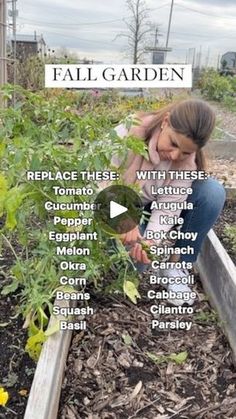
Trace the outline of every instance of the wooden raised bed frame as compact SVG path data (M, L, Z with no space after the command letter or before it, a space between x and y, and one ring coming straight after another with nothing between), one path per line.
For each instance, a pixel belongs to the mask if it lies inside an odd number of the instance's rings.
M217 312L222 322L222 326L227 336L233 352L234 360L236 364L236 313L235 309L236 305L236 268L231 259L221 244L215 233L211 230L208 234L202 248L196 264L201 278L204 289L212 305ZM49 337L45 343L37 366L29 397L24 419L55 419L57 418L62 382L67 356L69 349L72 333L71 331L60 331ZM63 320L62 317L56 319L52 315L50 325L59 320ZM55 303L58 305L62 301Z

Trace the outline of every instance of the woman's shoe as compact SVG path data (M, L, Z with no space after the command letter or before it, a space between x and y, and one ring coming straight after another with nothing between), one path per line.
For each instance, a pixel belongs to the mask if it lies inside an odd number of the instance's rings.
M173 305L177 306L181 306L185 304L190 306L194 304L194 299L190 296L193 292L189 286L181 282L181 278L185 278L189 276L190 275L188 271L187 270L175 269L165 269L167 270L163 270L159 271L158 276L160 277L167 278L167 281L161 280L160 282L163 287L167 289L168 292L177 293L181 293L183 297L184 297L184 293L189 293L189 298L187 298L187 294L185 294L186 298L173 298L168 299L168 302ZM169 282L168 284L168 278L170 279L171 277L171 283Z

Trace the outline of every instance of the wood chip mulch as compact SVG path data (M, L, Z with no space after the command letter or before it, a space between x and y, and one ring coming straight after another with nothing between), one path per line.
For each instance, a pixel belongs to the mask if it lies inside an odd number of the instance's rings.
M193 314L183 315L155 315L162 320L170 320L179 319L193 322L191 331L179 330L159 331L150 327L150 321L153 316L150 312L150 306L156 303L147 299L147 291L151 287L147 274L144 274L140 289L141 297L137 305L119 296L92 295L95 314L88 319L87 331L74 333L68 358L65 377L62 388L62 394L58 419L77 419L81 418L94 419L131 419L135 418L150 419L187 419L192 418L217 419L236 418L236 373L230 348L221 328L216 313L212 310L197 278L193 288L199 298L195 302ZM187 359L181 364L168 360L165 355L187 351Z
M232 201L228 200L225 204L224 208L218 220L214 227L214 230L221 242L221 243L227 251L235 265L236 263L236 238L235 236L231 238L227 235L227 228L231 226L236 227L236 219L235 202L233 199Z
M236 188L236 162L234 157L230 159L209 159L207 162L207 173L212 177L214 177L220 181L225 187Z

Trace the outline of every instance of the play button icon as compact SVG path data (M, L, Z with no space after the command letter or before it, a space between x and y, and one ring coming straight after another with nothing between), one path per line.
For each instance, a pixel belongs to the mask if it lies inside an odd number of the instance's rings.
M99 224L100 227L108 233L113 234L123 234L135 228L140 222L143 206L142 202L138 194L130 187L118 185L114 185L104 189L97 196L94 203L98 209L94 211L94 221Z
M127 211L128 211L128 208L113 201L110 201L110 218L113 218L118 216Z

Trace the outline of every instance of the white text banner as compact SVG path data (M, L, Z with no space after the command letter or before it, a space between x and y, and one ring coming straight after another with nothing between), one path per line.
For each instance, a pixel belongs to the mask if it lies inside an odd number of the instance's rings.
M192 65L187 65L176 64L154 65L150 64L146 65L105 65L100 65L55 64L45 65L45 87L50 88L118 88L192 88Z

